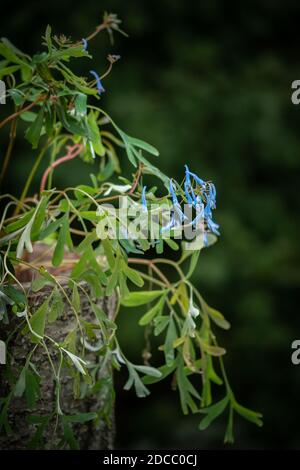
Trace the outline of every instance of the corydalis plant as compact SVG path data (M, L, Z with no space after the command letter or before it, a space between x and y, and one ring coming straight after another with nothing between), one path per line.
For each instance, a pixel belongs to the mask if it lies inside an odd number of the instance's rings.
M98 103L104 92L103 82L119 56L108 56L108 70L101 75L99 63L93 65L92 74L94 80L77 75L70 66L71 61L90 60L89 43L100 31L120 31L120 22L116 16L106 14L101 24L83 40L74 42L63 36L53 36L48 25L43 43L46 49L32 57L22 52L4 38L0 44L0 77L6 80L8 105L14 108L0 123L0 129L10 125L9 139L1 172L2 181L13 156L13 150L18 123L25 127L25 137L36 156L19 198L5 195L0 200L7 201L0 224L1 269L0 318L4 324L18 323L13 335L23 334L32 348L22 366L14 361L14 351L8 347L8 360L4 369L10 384L9 393L1 398L0 428L5 432L10 432L8 412L15 396L26 395L28 408L32 410L39 400L40 379L35 356L40 349L47 351L57 386L51 416L41 416L42 423L65 422L68 418L60 401L62 386L60 372L62 367L68 367L74 376L76 397L84 400L102 385L97 382L96 366L87 359L90 351L98 353L116 369L127 367L129 377L124 389L135 387L138 397L149 395L148 386L169 376L178 391L183 412L205 414L200 424L202 430L227 409L228 420L225 441L233 441L233 414L237 413L256 424L261 425L261 415L239 405L229 384L223 362L224 349L217 344L215 328L229 329L229 324L222 314L209 306L191 281L203 244L208 245L219 235L218 226L211 217L216 204L216 191L213 183L204 181L186 167L185 178L182 185L162 173L148 158L158 156L158 152L152 145L124 133ZM101 220L109 225L109 212L99 210L105 202L115 204L125 196L131 205L141 204L145 217L151 212L150 202L160 206L167 203L171 208L171 222L160 220L159 236L155 243L142 237L133 240L129 237L101 237L98 227ZM138 365L130 362L119 346L116 323L120 307L129 312L136 307L144 309L138 324L151 330L160 340L161 364L149 364L152 351L143 352L144 364ZM91 176L91 183L60 190L55 187L54 170L61 165L69 166L76 157L99 168ZM72 290L72 298L68 299L77 321L73 334L72 349L69 337L60 345L45 333L48 322L53 323L62 315L66 282ZM178 222L200 227L205 241L195 250L187 250L185 243L177 243L173 236L165 235L181 229ZM47 243L52 249L52 259L49 267L24 259L24 254L30 253L38 242ZM96 299L114 294L119 298L113 322L96 306ZM34 308L29 301L31 291L37 292L46 285L51 288L49 296L41 306ZM53 269L63 265L66 253L76 254L70 275L53 274ZM84 294L95 317L93 322L87 322L80 314L80 292ZM120 176L119 152L127 157L135 169L133 175ZM31 272L32 280L28 290L18 278L18 269L25 266ZM213 385L223 388L223 400L213 403ZM162 256L166 245L179 254L176 261ZM184 203L196 211L196 216L188 221L182 209ZM67 433L60 435L62 442L76 448L76 440ZM151 188L149 175L157 177L165 189ZM31 183L40 176L40 193L34 194ZM95 422L103 416L103 409L87 416ZM174 279L166 277L165 267L174 268ZM27 387L26 377L30 375L35 387ZM42 446L42 431L38 426L38 443ZM110 180L114 173L119 174L118 184ZM119 234L125 229L118 218ZM49 353L50 343L56 352ZM78 423L86 418L78 416Z

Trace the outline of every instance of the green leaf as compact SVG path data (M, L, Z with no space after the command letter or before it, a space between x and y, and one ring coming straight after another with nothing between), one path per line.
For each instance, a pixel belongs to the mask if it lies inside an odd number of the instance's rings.
M61 229L60 229L55 249L53 255L52 260L52 264L56 267L60 265L63 259L64 255L64 248L67 244L70 248L72 243L69 231L69 226L68 213L66 213L66 214L61 220Z
M17 106L21 106L24 102L26 98L25 94L19 90L17 89L10 89L8 92L14 102L15 105Z
M159 155L159 151L153 146L147 143L142 140L129 136L127 136L130 143L130 144L146 151L155 156L157 156Z
M33 449L42 448L43 446L43 435L45 430L48 425L51 418L51 414L50 416L42 416L30 415L27 417L27 421L31 424L37 424L36 431L29 443L28 442L27 448L29 449Z
M203 347L203 350L212 356L214 356L218 357L223 355L226 354L226 350L224 348L217 346L212 345L200 338L202 349Z
M78 94L75 99L75 109L76 113L79 117L83 117L86 116L87 112L87 97L86 95L82 93L78 93Z
M55 288L51 297L51 303L48 315L48 319L49 323L54 323L57 319L63 313L64 309L64 304L60 291L56 288Z
M232 403L233 408L236 412L242 416L247 420L255 424L260 427L263 425L262 419L261 419L263 415L261 413L253 411L238 404L237 402L233 401L233 405Z
M157 314L161 314L164 304L165 300L165 296L163 296L148 312L141 317L139 321L139 325L144 326L150 323Z
M141 398L144 397L148 396L150 393L141 380L133 365L128 362L126 363L127 365L129 374L129 378L124 387L125 390L128 390L134 385L137 396Z
M179 250L179 246L175 241L170 238L164 238L165 243L167 243L167 244L172 250L177 251Z
M120 261L118 257L116 260L112 274L109 279L108 282L106 291L106 295L109 296L112 294L117 285L118 280L119 276L119 271Z
M8 413L8 409L10 404L10 397L8 394L8 397L2 401L1 405L2 405L0 413L0 430L1 432L4 427L4 430L7 435L12 434L12 429L9 423Z
M96 317L100 323L107 320L107 315L101 307L99 307L99 305L93 303L92 306L92 308L96 316Z
M34 122L35 118L36 120L37 113L31 111L27 111L20 114L20 119L26 122Z
M89 114L88 119L89 131L92 144L94 150L97 155L101 156L101 157L105 155L105 149L102 143L102 141L100 131L97 122L96 114L92 111Z
M45 219L46 210L49 199L49 197L47 196L42 196L42 197L35 215L34 221L32 227L31 234L32 238L37 238L41 227Z
M26 370L26 384L25 393L27 404L27 405L30 409L34 408L38 399L40 395L40 381L39 377L35 374L33 374L30 370Z
M167 315L163 316L157 316L154 320L155 327L154 330L154 335L157 336L166 328L169 323L169 316L165 316Z
M53 107L48 105L45 111L45 121L44 123L46 132L49 137L51 137L53 133L55 123L56 119L55 109L53 109Z
M10 66L0 69L0 79L1 79L6 76L12 74L20 69L20 65L13 65L15 66Z
M65 421L75 423L82 423L90 421L95 419L98 417L97 413L93 412L88 412L86 413L79 413L75 415L68 415L64 417Z
M145 375L157 378L161 378L162 374L157 368L149 367L150 366L135 365L134 368Z
M205 308L204 309L205 311L214 322L216 324L221 328L225 329L226 330L230 328L230 323L226 320L222 314L222 313L211 307L206 304Z
M31 219L34 212L34 209L31 209L31 210L27 212L23 215L18 218L15 222L13 222L5 227L5 232L7 233L11 233L25 226L30 220Z
M45 239L58 229L61 225L65 216L62 217L52 222L44 229L43 229L40 231L38 239L41 240Z
M31 286L33 292L37 292L41 290L45 285L49 284L49 279L48 279L44 276L38 276L32 281Z
M125 274L136 286L141 287L144 285L144 281L143 279L137 271L129 267L123 259L121 263L121 268Z
M111 241L108 239L102 239L101 242L101 244L104 250L105 255L107 259L110 269L112 270L115 264L115 260L114 253L112 247Z
M52 47L51 30L51 26L49 25L47 25L45 33L45 37L49 52L51 52Z
M199 426L200 431L201 430L205 430L219 415L221 415L227 406L229 402L229 397L227 394L227 396L218 402L211 406L200 410L201 413L206 413L206 415L202 420Z
M80 297L77 286L75 283L73 284L72 297L71 302L74 309L77 313L79 313L81 309L81 304Z
M33 122L28 128L25 133L25 138L32 144L32 148L35 149L39 146L38 145L40 138L43 124L44 116L44 108L42 107L38 113L35 120Z
M37 343L42 339L43 339L45 328L46 318L48 309L49 299L46 299L42 304L32 316L29 321L30 327L32 334L31 340L33 343Z
M188 414L189 407L194 414L198 410L198 406L195 403L193 397L197 399L197 400L201 400L201 398L185 374L183 360L181 357L176 371L176 377L179 390L182 410L184 414Z
M17 289L13 286L12 285L9 285L1 287L2 292L11 299L14 303L21 304L26 304L26 297L23 291Z
M174 349L174 341L178 338L175 322L172 315L171 314L170 318L166 336L166 338L164 346L164 352L166 363L168 366L172 365L175 356Z
M199 257L200 253L200 251L195 251L192 255L190 260L190 264L188 273L186 277L187 279L191 277L192 273L193 274L198 262Z
M31 241L31 232L35 217L40 205L40 203L39 203L34 212L31 218L25 227L22 233L17 246L16 256L17 258L21 258L23 254L24 248L25 246L29 253L32 253L33 249Z
M59 118L66 130L75 135L82 136L87 138L89 137L87 128L85 127L80 123L79 123L77 119L73 118L70 114L66 113L62 105L58 106L57 104L56 109L56 111Z
M144 291L130 292L130 293L126 298L121 300L121 304L124 306L129 307L133 307L143 305L151 301L164 294L164 291L160 290L154 290L152 291Z
M26 382L26 367L24 367L21 372L20 374L17 382L14 389L14 396L16 397L22 397L25 390Z
M130 293L129 290L127 286L127 279L123 272L119 272L118 279L119 277L119 282L120 294L121 298L126 298L129 294Z
M175 360L171 366L165 365L159 368L158 370L159 370L161 374L160 377L151 377L149 376L143 377L143 383L147 385L150 384L152 384L162 380L171 374L176 369L177 365L176 361Z
M81 44L80 46L76 47L73 46L66 49L56 50L58 51L53 52L51 56L51 60L55 61L60 60L68 61L70 57L85 57L87 56L87 52L83 50L83 48Z
M10 62L11 62L22 65L29 68L30 70L30 67L24 59L22 59L17 55L23 55L23 53L22 53L6 39L2 37L2 41L0 44L0 55L4 57Z
M65 352L76 368L82 375L86 375L86 371L85 371L83 366L86 366L86 362L82 359L69 351L63 348L60 349Z
M71 450L79 450L80 448L77 439L76 439L71 426L66 418L67 417L63 417L63 428L64 438L65 440L68 444Z

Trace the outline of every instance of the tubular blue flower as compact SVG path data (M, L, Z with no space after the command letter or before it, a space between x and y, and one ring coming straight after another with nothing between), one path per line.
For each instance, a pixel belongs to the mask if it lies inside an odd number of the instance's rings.
M190 177L191 175L193 179L194 177L194 179L199 186L204 187L206 183L194 173L190 172L189 171Z
M219 225L216 223L210 218L206 219L207 225L210 231L219 236L220 234L219 230L217 229L219 229Z
M195 195L193 190L190 177L190 173L189 169L187 165L185 165L185 181L184 185L185 189L185 193L188 203L189 204L193 204L195 199ZM191 197L190 193L191 191L192 195Z
M211 208L214 209L216 208L216 189L214 184L212 183L208 183L209 187L209 190L208 201Z
M103 87L99 76L96 71L92 70L91 72L90 70L90 75L91 74L95 77L97 89L98 90L98 94L101 95L101 93L105 92L105 91L104 87Z
M142 190L142 206L144 211L148 211L147 206L146 195L146 191L147 187L145 185Z
M173 186L172 179L170 179L170 183L169 188L170 186L170 192L172 197L173 205L178 204L178 200L175 192Z
M84 37L82 40L83 46L83 50L86 51L87 51L88 46L88 42Z
M210 202L209 197L208 198L206 205L204 209L204 215L205 219L211 219L212 217L212 210Z
M161 234L169 230L175 226L175 217L173 212L170 219L170 221L167 225L162 227L160 231Z
M194 226L196 226L199 220L203 219L204 217L204 207L203 203L199 203L196 205L196 209L197 213L195 218L193 219L192 224Z
M174 211L177 216L177 217L179 220L181 222L187 218L182 211L182 210L179 203L173 186L172 179L170 179L170 191L172 198Z
M203 234L203 238L204 246L208 246L208 233L211 232L217 235L220 235L219 229L219 225L213 221L212 216L212 210L216 208L216 190L215 186L212 182L207 183L196 175L196 174L190 171L187 165L185 165L185 184L184 182L185 193L188 203L193 205L196 208L197 212L196 216L191 223L196 226L198 222L202 219L206 224L206 229ZM204 207L202 196L202 193L196 195L193 189L193 185L192 180L199 186L200 186L204 193L206 198L206 203Z

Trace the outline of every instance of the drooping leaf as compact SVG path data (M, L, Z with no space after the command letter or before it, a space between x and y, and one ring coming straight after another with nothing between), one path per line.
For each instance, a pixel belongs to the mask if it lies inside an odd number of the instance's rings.
M30 326L32 334L31 340L33 343L37 343L42 339L43 339L45 329L46 319L47 314L48 310L49 299L46 299L42 304L36 311L32 316L29 321Z
M206 415L202 420L199 426L200 431L201 430L205 430L219 415L221 415L227 406L229 402L229 398L227 394L223 399L207 408L203 408L199 411L202 413L206 413Z
M25 393L27 404L27 405L30 409L34 408L38 399L40 395L40 378L35 374L28 369L27 369L25 373L26 377L26 382Z
M141 287L144 285L144 281L140 274L135 270L129 267L123 259L121 263L121 268L125 274L136 286Z
M65 421L73 423L82 423L90 421L96 419L98 415L94 412L89 412L85 413L80 413L73 415L67 415L64 417Z
M262 419L261 419L263 415L261 413L257 412L254 411L242 406L235 401L234 401L232 405L234 410L239 414L245 418L247 420L255 424L260 427L263 425Z
M174 348L174 342L177 338L177 332L175 322L172 315L171 314L170 318L166 336L166 339L164 345L164 352L166 364L169 366L173 363L175 357Z
M150 323L157 314L161 314L163 306L164 306L165 299L164 295L150 310L141 317L139 321L139 325L144 326Z
M86 375L86 372L83 366L86 366L86 362L82 359L64 348L61 348L61 350L65 352L76 368L82 375Z
M90 135L91 142L94 150L96 154L102 157L105 153L105 149L103 145L99 128L97 122L96 114L92 111L90 111L88 118L89 131Z
M51 302L48 315L48 319L49 323L54 323L57 319L63 312L64 308L64 304L60 291L56 288L55 288L51 297Z
M165 293L161 290L155 290L151 291L144 291L130 292L130 294L124 299L122 299L121 304L124 306L129 307L133 307L143 305L151 301L164 294Z
M28 128L25 134L25 138L32 144L32 148L35 149L39 146L38 145L40 138L43 124L44 116L44 108L42 107L38 113L35 120L32 123Z

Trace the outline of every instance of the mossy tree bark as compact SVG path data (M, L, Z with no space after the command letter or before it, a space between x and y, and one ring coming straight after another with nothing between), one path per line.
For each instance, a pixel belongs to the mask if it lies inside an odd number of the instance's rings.
M7 436L0 436L0 449L25 449L34 436L37 428L35 424L30 424L27 419L28 415L46 416L52 414L55 401L55 390L56 384L46 351L42 347L38 347L34 354L34 363L41 378L41 395L33 411L28 409L25 397L13 397L8 413L13 433ZM73 379L69 368L63 368L61 376L62 388L60 399L62 409L65 415L73 415L102 410L113 398L113 382L111 364L107 363L99 370L97 379L103 379L104 385L96 392L82 399L75 399L73 391ZM113 449L114 437L114 415L112 406L108 419L100 419L96 424L92 421L73 424L73 430L79 445L80 449ZM68 303L65 301L64 313L52 325L47 325L45 333L58 343L62 343L67 335L76 325L76 319ZM27 355L32 347L29 343L28 335L24 336L19 334L9 343L9 348L13 348L14 361L21 366L25 364ZM45 449L56 449L60 442L56 432L56 419L54 417L45 430L44 435ZM115 295L98 300L98 304L111 320L113 319L116 306ZM81 296L81 317L88 322L94 322L94 315L90 308L88 300ZM29 302L35 306L40 305L49 295L49 290L46 286L42 291L32 295ZM0 396L6 396L8 391L8 383L2 368L0 378ZM89 351L88 356L89 362L101 364L101 355ZM49 350L54 359L57 354L54 347L49 343ZM12 322L6 330L6 335L11 333L13 326ZM67 294L71 297L71 290L66 288Z

